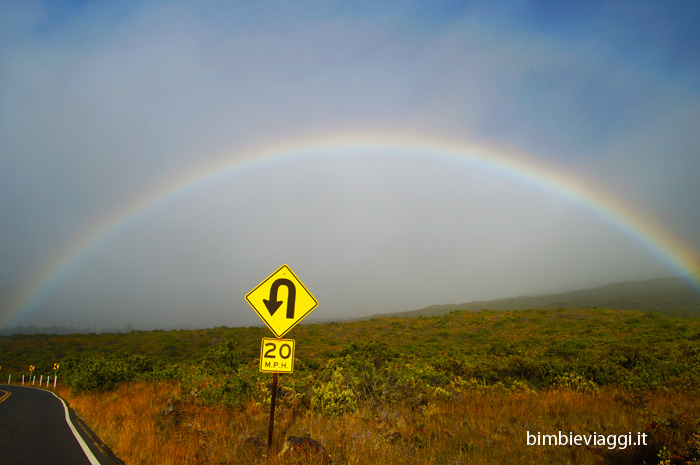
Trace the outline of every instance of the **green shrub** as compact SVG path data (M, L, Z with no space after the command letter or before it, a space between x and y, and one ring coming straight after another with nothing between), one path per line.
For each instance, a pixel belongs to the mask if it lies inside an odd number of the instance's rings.
M466 375L469 369L467 362L463 359L459 359L454 355L443 352L432 360L431 364L436 370L444 372L453 377L462 377Z
M349 357L353 360L363 360L368 361L376 367L384 366L389 362L399 357L399 354L388 346L385 342L372 341L366 342L354 342L345 346L340 352L340 357Z
M357 407L357 402L355 394L352 390L346 383L340 368L337 368L333 373L330 381L321 384L315 389L311 403L312 409L325 415L338 416L354 411Z
M171 367L166 371L159 371L158 366L150 357L143 355L126 352L108 355L102 354L80 357L69 357L61 360L61 371L66 381L75 392L96 392L109 390L115 387L119 382L144 378L162 377L171 374L177 373L179 369Z
M197 393L197 397L209 404L222 404L239 407L245 403L249 398L251 390L251 384L247 380L237 377L224 380L222 382L214 384L214 383L203 386Z
M589 380L577 373L567 373L567 374L558 376L555 383L556 386L562 388L574 391L590 393L596 392L600 389L593 381Z
M214 375L222 375L235 373L241 365L245 363L242 353L237 347L235 341L229 339L206 352L202 362L202 368L207 374Z
M119 382L128 378L128 369L123 360L115 357L108 358L103 356L93 356L80 359L65 360L62 364L63 374L67 382L75 392L96 392L110 390Z
M644 429L647 436L647 446L636 450L636 463L657 463L665 465L700 465L700 418L693 417L683 412L675 412L665 415L652 414L652 419Z

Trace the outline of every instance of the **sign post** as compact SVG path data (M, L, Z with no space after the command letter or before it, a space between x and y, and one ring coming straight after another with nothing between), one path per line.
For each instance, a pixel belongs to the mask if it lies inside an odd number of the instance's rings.
M59 368L59 363L54 363L54 389L56 388L57 372L57 371Z
M278 373L275 372L273 375L273 379L271 397L270 415L268 433L268 440L267 442L269 450L272 447L273 439L274 417L276 396L278 380Z
M283 265L246 295L245 299L277 338L263 338L261 347L260 366L260 372L273 372L268 440L268 448L272 447L276 394L278 386L278 373L291 373L293 369L295 341L290 339L280 339L319 304L308 290L287 265Z

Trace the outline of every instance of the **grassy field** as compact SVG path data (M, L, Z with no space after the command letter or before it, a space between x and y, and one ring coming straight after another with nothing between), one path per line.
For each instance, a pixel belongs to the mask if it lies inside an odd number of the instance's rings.
M696 395L656 392L633 398L624 390L609 387L591 395L564 389L552 389L544 391L468 390L453 398L434 400L427 408L417 409L404 406L362 407L339 416L320 415L311 411L296 415L288 407L277 410L273 451L255 447L244 440L252 435L265 443L269 416L267 407L251 402L239 408L204 405L185 395L175 383L136 382L122 385L114 391L95 394L71 394L64 388L60 393L126 464L218 464L293 463L297 461L276 456L286 435L310 436L324 443L334 463L361 464L530 464L553 463L601 464L610 463L659 463L658 452L663 447L675 447L676 456L686 445L681 424L675 432L664 431L662 436L653 421L693 423L690 418L700 418L700 403ZM559 433L625 435L632 431L635 441L639 432L647 432L649 447L609 448L608 442L603 446L527 446L527 433L555 434ZM167 405L174 405L173 413L165 414ZM300 456L300 463L315 462Z
M309 436L323 444L335 463L417 463L454 464L467 463L700 464L700 320L676 318L659 314L595 309L555 309L506 312L455 312L438 317L394 318L295 327L291 335L297 342L295 373L279 375L273 449L255 446L267 440L272 375L258 371L261 338L270 336L264 328L215 328L207 330L61 336L15 336L0 338L3 369L33 364L47 375L55 362L61 362L61 394L126 464L314 463L313 456L278 456L287 435ZM580 445L553 445L549 434L572 441L578 434ZM628 445L645 434L646 445Z

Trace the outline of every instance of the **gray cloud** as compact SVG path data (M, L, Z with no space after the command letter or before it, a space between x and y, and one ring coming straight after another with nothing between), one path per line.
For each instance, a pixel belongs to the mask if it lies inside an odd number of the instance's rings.
M455 12L418 2L405 10L393 7L281 4L222 6L152 2L118 6L96 2L78 8L44 4L4 5L0 78L0 212L4 220L0 248L0 303L7 313L18 292L78 235L160 181L257 146L307 134L368 130L441 135L492 146L499 151L522 152L632 206L641 216L653 219L697 252L700 248L697 170L698 74L692 42L684 42L690 13L656 6L622 28L610 18L620 14L619 5L607 2L585 11L541 11L524 1L515 10L479 7ZM18 323L169 326L258 323L242 296L282 263L288 263L321 301L318 319L411 309L432 304L540 293L675 273L631 238L577 204L496 173L453 160L426 155L356 153L271 163L204 187L155 210L88 255L44 297L35 302Z

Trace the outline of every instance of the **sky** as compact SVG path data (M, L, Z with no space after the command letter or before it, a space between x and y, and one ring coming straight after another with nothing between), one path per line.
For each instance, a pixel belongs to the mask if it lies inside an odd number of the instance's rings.
M96 329L246 326L262 324L243 296L283 264L287 264L320 303L307 320L331 320L418 309L427 306L583 289L616 282L696 273L700 257L700 6L699 2L633 1L550 2L366 1L348 2L0 1L0 326L71 326Z

